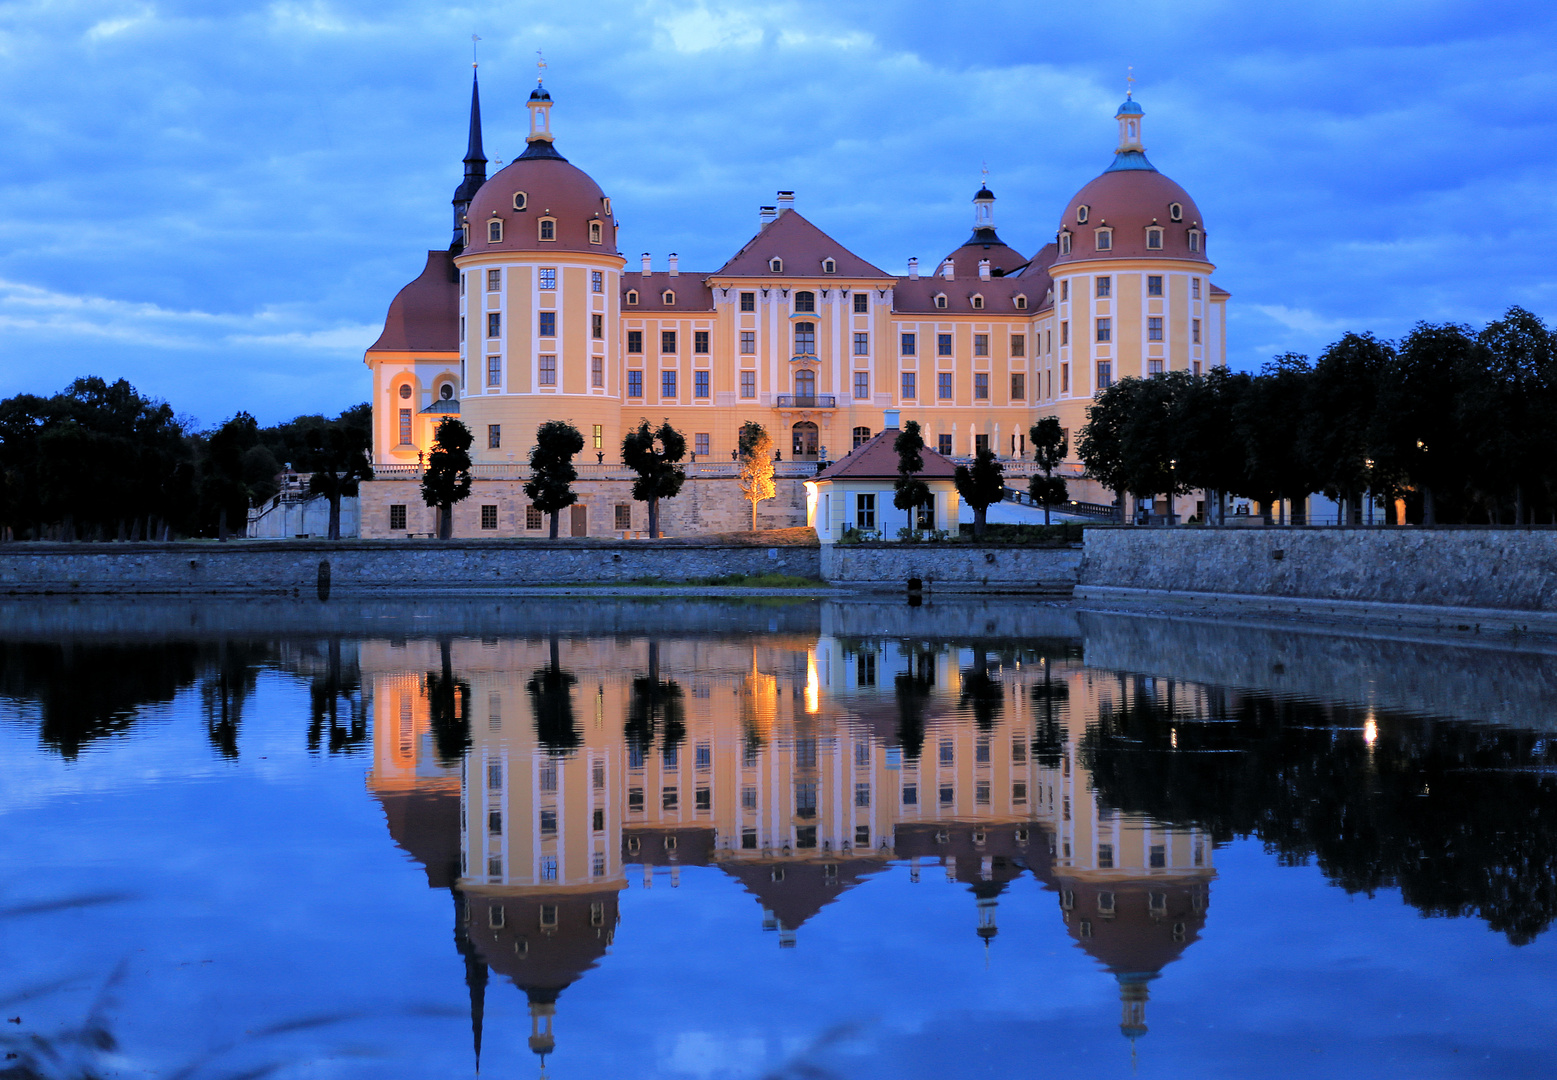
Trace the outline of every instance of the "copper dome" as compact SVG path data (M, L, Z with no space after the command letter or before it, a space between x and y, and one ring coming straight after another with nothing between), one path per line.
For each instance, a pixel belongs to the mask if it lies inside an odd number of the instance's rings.
M586 173L569 163L546 142L532 142L523 155L486 180L469 207L469 241L463 252L468 255L492 252L582 252L617 255L615 225L602 189ZM541 219L554 219L554 240L541 240ZM502 239L489 242L488 222L502 220ZM600 243L591 243L590 222L599 222L601 229ZM523 193L522 209L516 209L516 194Z
M1128 259L1157 258L1208 261L1205 252L1205 227L1198 208L1182 187L1150 166L1119 163L1084 186L1067 204L1059 230L1073 234L1070 252L1058 256L1056 265L1098 259ZM1112 228L1112 247L1107 251L1096 251L1094 230L1103 227ZM1147 229L1155 224L1163 229L1162 248L1148 248ZM1192 230L1199 232L1198 251L1190 248ZM1086 206L1086 221L1078 221L1078 209ZM1174 204L1178 207L1178 220L1174 220ZM1143 162L1145 155L1129 155Z

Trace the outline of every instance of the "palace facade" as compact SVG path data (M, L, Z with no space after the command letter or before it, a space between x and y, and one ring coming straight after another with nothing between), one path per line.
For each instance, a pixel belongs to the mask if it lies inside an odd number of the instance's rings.
M432 532L431 515L411 488L441 418L458 414L472 432L477 490L456 512L457 535L522 535L543 525L519 489L537 426L553 418L571 421L585 436L583 486L626 478L619 465L621 437L645 418L674 424L701 466L692 477L729 480L739 427L750 419L766 426L794 478L880 433L887 409L919 422L931 449L962 459L987 446L1023 476L1028 429L1039 416L1057 415L1074 440L1094 394L1117 378L1174 370L1202 371L1225 363L1225 292L1212 284L1204 217L1190 196L1148 162L1142 140L1143 109L1129 96L1117 112L1118 142L1111 165L1068 201L1050 241L1030 256L1008 246L996 231L994 194L984 185L974 194L972 232L933 266L909 259L907 275L891 274L855 254L799 212L790 190L762 209L756 233L717 271L682 269L674 253L657 269L648 253L629 271L610 196L555 146L550 93L539 84L529 97L530 131L523 154L488 179L477 87L474 83L464 178L453 198L454 233L448 250L429 251L424 269L391 303L382 334L364 356L372 376L374 482L363 492L363 536ZM572 512L572 533L601 534L636 527L619 491L603 489ZM803 499L782 492L768 524L804 524ZM1080 481L1072 495L1107 500Z

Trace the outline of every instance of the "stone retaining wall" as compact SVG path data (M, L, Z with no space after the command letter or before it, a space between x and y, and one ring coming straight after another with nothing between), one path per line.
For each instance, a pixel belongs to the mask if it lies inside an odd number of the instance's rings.
M878 543L824 545L821 550L821 574L829 583L878 590L904 591L911 580L919 581L924 592L964 592L1031 593L1068 596L1075 584L1083 552L1079 546L1058 548L940 543Z

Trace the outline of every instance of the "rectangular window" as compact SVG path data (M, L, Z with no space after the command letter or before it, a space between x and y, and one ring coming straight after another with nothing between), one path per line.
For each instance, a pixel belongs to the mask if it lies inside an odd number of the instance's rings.
M480 506L481 529L486 530L496 530L498 525L497 506L492 504L485 504Z
M1061 345L1066 347L1069 343L1069 326L1068 322L1061 322Z
M856 783L855 788L855 795L854 806L867 809L870 805L870 799L871 791L869 783Z
M974 437L974 448L976 454L990 449L989 441L991 437L987 434L976 434Z
M1192 319L1192 344L1201 344L1201 319Z
M1163 277L1160 275L1149 275L1147 279L1147 294L1151 297L1159 297L1163 296Z
M662 809L667 811L677 809L679 805L679 793L677 787L667 787L662 790Z
M937 438L937 450L944 456L950 456L953 452L953 437L949 434L940 434Z
M632 527L631 510L631 504L616 504L614 508L614 529L621 531L630 531Z
M1192 299L1201 299L1201 279L1194 277L1191 282L1192 286Z
M1113 385L1112 367L1110 362L1099 362L1097 366L1097 385L1098 389L1105 389Z
M913 806L917 805L917 785L913 784L905 784L902 789L902 801L904 806Z
M855 333L853 336L853 355L858 356L869 356L869 337L868 333Z
M644 793L642 788L637 787L633 787L628 789L628 795L627 804L629 813L641 813L644 809Z
M981 805L988 805L991 800L991 786L989 781L978 781L975 786L975 803Z
M593 449L599 450L603 448L603 426L599 424L594 424L592 428Z
M795 815L802 818L811 818L816 816L817 804L817 792L818 784L814 781L797 781L794 786L795 792Z
M1021 334L1013 334L1010 339L1010 350L1009 355L1012 357L1025 357L1025 335Z
M541 355L539 359L539 385L546 386L555 386L557 382L557 364L555 355Z
M389 529L394 530L405 530L407 526L407 506L403 504L391 504L389 508Z
M1014 782L1012 785L1012 800L1014 804L1020 805L1027 803L1027 786L1025 782Z
M855 400L865 400L869 398L869 372L853 372L853 396Z
M500 292L502 271L499 269L488 269L486 275L486 288L488 292Z
M856 681L858 686L874 686L877 682L877 655L873 652L858 654L856 666ZM870 748L868 743L862 743L857 746L857 765L868 767L870 763Z
M908 400L912 400L916 398L916 374L913 372L900 372L901 397Z
M661 397L665 399L674 399L677 395L677 373L673 371L661 371Z
M710 371L695 371L694 376L694 398L705 399L710 398Z
M706 456L710 453L710 433L695 433L694 438L694 453ZM706 393L699 396L707 397Z
M900 351L901 355L910 356L915 355L916 349L916 335L913 333L902 333L900 336Z
M603 340L604 336L604 315L596 313L591 316L591 335L594 340Z
M412 441L412 410L408 408L399 409L398 422L399 445L410 445Z
M542 511L533 505L526 506L526 530L538 530L544 528L544 515Z
M1166 850L1165 845L1152 845L1149 854L1149 867L1155 869L1161 869L1166 867Z
M1070 391L1070 369L1068 363L1061 365L1061 393L1067 393Z
M627 333L627 352L641 354L643 351L643 334L641 330L629 330Z
M861 493L856 495L856 526L861 529L875 529L875 493Z
M466 317L462 315L459 322L459 340L462 344L466 339Z
M1148 375L1155 375L1162 374L1164 369L1163 359L1157 358L1153 358L1148 360Z
M937 374L937 395L939 399L950 400L953 396L953 374L949 372L942 372Z
M490 338L496 338L501 336L501 314L496 312L492 312L487 314L487 336Z
M675 331L661 331L661 349L662 353L676 353L676 338L677 336Z
M742 292L740 295L739 310L743 312L751 312L755 311L755 292Z
M1100 277L1096 279L1096 296L1100 298L1105 298L1111 296L1111 278L1107 277Z
M590 279L592 293L603 293L603 272L596 270L591 272Z
M543 290L556 290L556 269L543 267L539 271L539 287Z
M853 297L853 311L856 313L868 313L868 294L863 292L856 292Z
M953 335L948 333L937 334L937 356L953 356Z
M989 334L974 334L974 356L989 356Z
M596 356L591 358L591 386L594 388L604 388L604 357Z
M694 331L694 353L699 354L708 354L710 350L709 345L709 338L710 336L708 331Z
M1020 401L1025 399L1025 373L1016 373L1011 375L1011 397L1013 401Z
M989 396L989 375L986 373L976 373L974 376L974 398L978 400L988 400Z
M1148 318L1148 340L1159 342L1163 340L1163 318L1155 315Z
M487 385L494 387L501 385L502 364L501 356L487 356Z
M1099 844L1097 850L1097 867L1100 869L1113 869L1113 848L1112 844Z
M756 395L756 372L744 371L740 373L740 397L744 399L755 399Z
M939 786L939 803L943 806L949 806L953 804L955 800L955 792L954 785L948 784L943 784Z
M695 810L700 811L706 811L711 810L711 789L707 787L700 787L695 790Z
M643 371L632 370L627 373L627 397L632 398L643 398Z
M542 337L556 337L556 312L548 311L538 312L538 334Z
M1202 375L1202 362L1196 359L1193 363L1193 375L1198 378Z
M751 331L744 331L740 333L740 353L743 355L755 355L756 351L755 346L755 333Z
M1098 318L1096 321L1096 341L1101 342L1107 342L1111 341L1111 318Z
M489 424L487 427L487 443L488 449L501 449L501 424Z

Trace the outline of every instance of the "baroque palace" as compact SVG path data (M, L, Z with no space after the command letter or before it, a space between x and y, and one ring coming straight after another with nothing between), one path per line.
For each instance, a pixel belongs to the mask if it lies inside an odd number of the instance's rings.
M1028 474L1027 430L1039 416L1057 415L1074 440L1094 394L1117 378L1174 370L1202 371L1225 363L1225 292L1211 283L1204 217L1189 195L1147 161L1142 138L1143 108L1129 95L1117 112L1118 143L1112 164L1068 201L1052 240L1031 256L1007 246L995 231L995 195L984 185L975 195L972 234L932 267L910 258L906 276L890 274L850 251L796 210L792 191L761 210L759 231L713 272L682 269L673 253L659 270L644 253L639 269L626 269L611 198L554 144L551 95L539 84L529 97L530 131L523 154L488 179L477 86L473 81L466 173L453 198L453 238L448 250L429 251L423 272L393 299L380 338L365 353L372 376L374 482L363 486L362 536L432 533L434 520L413 486L439 420L457 414L472 431L475 488L455 512L455 535L534 535L545 526L521 491L536 427L549 419L569 420L584 434L579 501L563 533L605 535L643 528L644 508L633 504L619 459L622 435L644 419L668 421L686 435L691 454L687 491L662 509L669 532L742 529L750 514L732 479L738 429L750 419L767 427L780 454L779 497L761 508L760 525L805 524L802 478L880 433L888 410L919 422L931 449L961 459L986 446L1006 461L1008 476ZM1072 480L1072 497L1107 499L1090 481Z

